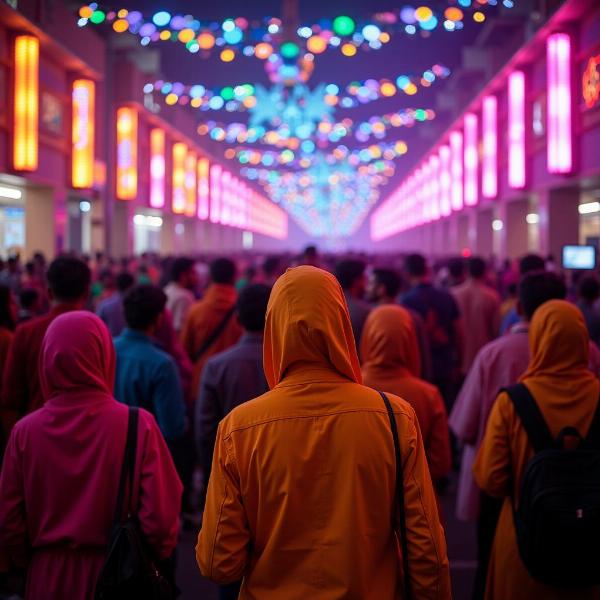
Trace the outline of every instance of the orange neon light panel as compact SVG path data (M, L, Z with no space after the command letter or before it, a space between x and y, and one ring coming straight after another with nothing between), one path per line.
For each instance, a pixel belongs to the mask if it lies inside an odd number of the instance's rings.
M172 209L175 214L184 214L186 209L186 161L188 149L186 144L179 142L173 145L172 185Z
M16 170L33 171L38 168L38 125L39 103L39 40L33 36L21 35L15 38L14 110L14 130L13 165Z
M135 109L128 107L122 107L117 110L117 161L116 192L117 198L124 200L136 199L137 194L138 175L137 168L137 147L138 115Z
M94 139L95 131L94 127L95 109L95 83L90 80L77 80L73 82L72 97L72 187L77 188L91 188L94 181Z
M191 151L186 155L185 166L185 194L186 198L185 207L185 215L194 217L196 214L196 201L197 193L196 180L197 156L195 152Z

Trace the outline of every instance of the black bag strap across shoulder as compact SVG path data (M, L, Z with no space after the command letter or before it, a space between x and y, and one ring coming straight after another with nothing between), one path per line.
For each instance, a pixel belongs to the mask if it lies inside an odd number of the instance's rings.
M133 496L133 492L135 465L137 450L138 424L139 409L136 407L129 407L128 412L128 423L126 441L121 471L113 524L113 528L118 527L123 521L123 515L128 516L131 509L131 499ZM129 498L127 498L127 490L129 487ZM123 510L126 506L127 510Z
M524 428L535 453L551 448L555 446L555 442L553 437L536 402L528 388L523 383L518 384L501 390L507 393L512 402Z
M224 316L222 320L200 347L195 354L193 358L193 362L196 363L216 341L223 331L236 311L236 305L234 305Z
M398 510L393 520L400 532L404 577L404 596L405 600L410 600L411 596L409 572L408 547L405 508L402 459L401 454L401 449L396 421L391 404L385 393L379 392L385 404L388 414L394 444L395 458L396 474L395 497Z

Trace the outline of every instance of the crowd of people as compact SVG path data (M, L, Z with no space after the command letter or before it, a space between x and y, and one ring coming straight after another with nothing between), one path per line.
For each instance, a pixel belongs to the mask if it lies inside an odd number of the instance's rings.
M453 257L432 261L417 253L404 256L322 255L311 245L301 255L162 258L150 255L116 261L99 253L94 257L57 256L48 266L40 253L23 266L16 256L0 265L0 454L0 591L22 593L30 600L93 599L109 546L132 407L138 407L137 447L127 514L134 513L151 553L171 577L180 527L199 530L196 558L202 575L220 584L220 597L288 600L310 598L396 599L401 597L447 599L452 593L440 496L446 493L453 468L457 471L456 517L477 523L478 563L473 599L600 598L600 580L567 579L558 587L525 560L514 520L536 445L529 435L514 385L521 382L554 440L576 437L584 445L600 399L600 285L597 273L559 273L552 259L532 254L500 264L477 257ZM600 531L600 509L572 483L570 500L579 523L590 532Z

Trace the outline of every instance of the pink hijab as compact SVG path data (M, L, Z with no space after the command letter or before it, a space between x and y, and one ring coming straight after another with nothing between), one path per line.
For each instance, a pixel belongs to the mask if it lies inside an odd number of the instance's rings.
M40 356L40 374L42 390L46 401L59 397L66 397L84 392L89 394L94 392L102 396L113 397L116 358L114 348L110 334L104 323L92 313L84 311L72 311L57 317L50 325L45 335Z

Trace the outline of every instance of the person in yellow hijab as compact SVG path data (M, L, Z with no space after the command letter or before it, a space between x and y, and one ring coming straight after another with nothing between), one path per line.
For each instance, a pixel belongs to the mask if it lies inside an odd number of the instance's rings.
M533 455L532 446L508 395L503 392L498 396L491 413L484 438L473 468L476 482L487 495L505 499L498 524L492 550L485 595L486 600L530 600L534 599L555 600L600 600L600 587L576 590L555 588L539 583L530 576L520 558L517 546L512 503L513 497L518 507L520 483L526 466ZM596 410L600 393L600 380L588 369L589 339L583 316L577 307L563 300L553 300L543 304L534 314L529 331L531 357L528 369L520 380L533 396L554 439L565 426L574 427L585 439Z
M395 457L393 440L385 404L378 392L363 386L349 315L341 287L333 276L315 267L303 266L288 270L275 284L268 307L264 343L264 368L270 392L235 409L220 423L203 521L195 553L202 575L222 584L243 578L240 600L330 600L338 597L359 600L400 600L403 586L397 539L392 522L395 511ZM446 547L417 419L411 406L396 396L389 396L398 427L402 458L410 585L413 599L447 600L451 597Z
M418 377L419 349L413 320L409 312L401 306L389 304L375 308L370 314L364 326L361 346L363 383L372 388L397 395L410 403L417 416L423 439L431 476L434 481L447 475L450 470L452 461L446 410L439 389Z

